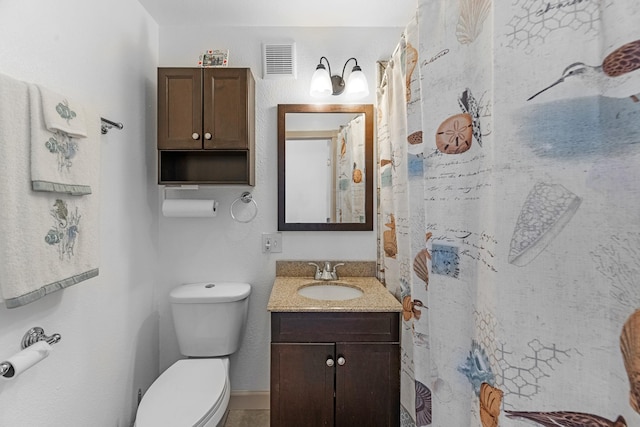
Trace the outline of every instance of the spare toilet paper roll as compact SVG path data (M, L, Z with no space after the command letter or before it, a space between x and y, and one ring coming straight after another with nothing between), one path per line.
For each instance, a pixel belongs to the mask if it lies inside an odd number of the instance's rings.
M44 359L50 354L52 347L45 341L38 341L6 360L11 366L9 370L2 376L9 381Z
M213 200L189 199L165 199L163 202L162 209L163 215L167 217L215 217L217 214L217 203Z

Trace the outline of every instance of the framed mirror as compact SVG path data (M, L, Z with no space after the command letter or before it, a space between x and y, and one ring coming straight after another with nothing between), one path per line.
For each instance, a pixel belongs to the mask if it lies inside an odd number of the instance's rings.
M373 106L369 104L347 105L279 104L278 109L278 231L358 231L373 230Z

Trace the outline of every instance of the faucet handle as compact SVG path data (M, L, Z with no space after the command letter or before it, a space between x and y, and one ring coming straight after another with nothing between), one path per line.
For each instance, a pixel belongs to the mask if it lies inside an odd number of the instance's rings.
M314 277L315 280L319 280L321 277L321 272L320 267L318 264L311 262L308 263L308 264L316 267L316 271Z
M336 263L333 267L332 272L336 272L336 267L345 265L345 263Z

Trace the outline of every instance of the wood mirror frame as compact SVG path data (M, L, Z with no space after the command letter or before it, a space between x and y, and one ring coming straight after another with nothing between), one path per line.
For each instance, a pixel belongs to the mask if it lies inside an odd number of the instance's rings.
M283 231L366 231L373 230L373 191L374 185L373 162L373 136L374 130L373 105L369 104L278 104L278 230ZM364 173L365 181L365 218L363 223L338 223L286 222L286 193L285 186L286 172L285 168L286 144L286 115L296 113L364 113L365 123L364 129L365 133Z

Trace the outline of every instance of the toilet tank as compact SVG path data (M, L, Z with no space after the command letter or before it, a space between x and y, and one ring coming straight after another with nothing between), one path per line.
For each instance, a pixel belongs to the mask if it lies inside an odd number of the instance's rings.
M197 357L215 357L228 355L234 353L239 347L246 324L248 309L248 298L251 291L251 285L244 283L222 282L206 282L181 285L171 291L169 299L171 304L174 324L181 353L186 356Z

